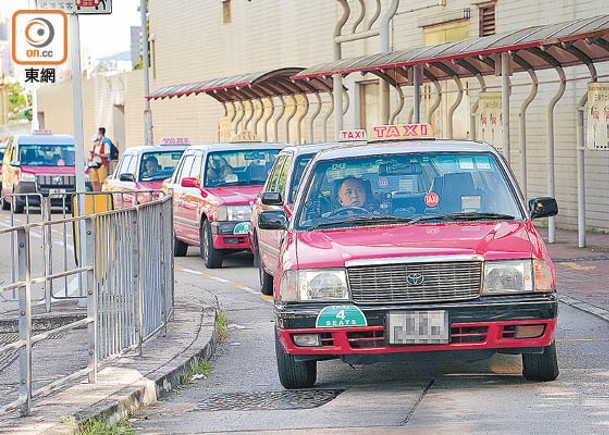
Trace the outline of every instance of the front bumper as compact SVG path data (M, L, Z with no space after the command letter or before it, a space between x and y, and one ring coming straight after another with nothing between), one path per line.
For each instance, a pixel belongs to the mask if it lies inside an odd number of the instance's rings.
M211 226L213 245L215 249L226 249L237 250L250 249L249 236L250 222L212 222Z
M317 355L321 357L348 355L375 355L389 353L467 350L491 350L510 349L516 353L525 353L527 348L540 348L550 345L554 339L558 304L556 293L546 295L535 295L486 298L466 302L384 306L359 306L367 319L367 326L349 327L315 328L318 313L327 305L311 304L275 306L279 339L286 353L296 355ZM447 310L449 318L449 344L419 345L389 345L389 334L386 328L387 313L392 310L403 311ZM300 347L295 344L293 338L294 334L321 334L321 347ZM531 338L517 338L516 333L517 326L543 325L543 332L540 336Z

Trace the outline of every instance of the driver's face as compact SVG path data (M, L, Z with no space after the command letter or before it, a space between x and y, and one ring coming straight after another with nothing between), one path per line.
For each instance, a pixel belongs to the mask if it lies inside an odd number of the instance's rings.
M339 190L338 195L338 201L342 206L357 207L361 207L365 205L366 199L366 193L360 182L356 180L346 180L342 185Z
M153 161L150 161L150 160L146 162L146 168L148 173L155 172L156 172L158 168L158 164Z

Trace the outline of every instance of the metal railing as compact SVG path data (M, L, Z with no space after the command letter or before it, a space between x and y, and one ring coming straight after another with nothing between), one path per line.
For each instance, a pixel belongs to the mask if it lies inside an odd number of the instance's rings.
M173 288L172 197L148 197L145 202L130 208L104 211L77 217L64 217L33 222L28 216L23 223L8 227L0 227L0 239L10 237L13 244L10 254L12 265L10 271L0 268L0 295L13 295L18 303L18 339L0 347L0 358L4 353L17 351L19 364L19 398L0 407L0 413L19 407L22 415L28 415L33 399L45 395L75 379L87 375L89 382L96 382L99 360L135 349L141 354L141 343L166 327L173 313ZM82 328L87 328L87 366L39 387L43 379L38 379L34 388L32 356L34 344L58 334ZM49 304L63 298L53 294L53 282L63 281L66 295L86 301L87 317L38 334L34 333L32 325L32 304ZM53 246L62 245L52 241L55 233L60 235L63 246L64 259L53 254ZM42 215L51 204L51 197L40 198ZM71 239L83 242L72 248L72 256L67 260ZM95 194L77 194L79 201L86 201ZM34 288L45 295L42 299L34 297ZM32 263L32 259L45 265L41 268ZM76 292L67 292L70 285ZM58 262L62 267L54 269Z

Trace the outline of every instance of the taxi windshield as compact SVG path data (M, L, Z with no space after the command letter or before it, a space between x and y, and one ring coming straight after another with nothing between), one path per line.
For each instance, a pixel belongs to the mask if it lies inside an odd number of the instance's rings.
M19 161L21 165L26 166L75 166L75 149L73 144L50 145L42 144L22 144L19 148Z
M239 186L256 185L263 185L266 181L268 174L279 151L266 149L260 150L253 149L245 151L222 151L209 153L207 159L205 167L205 187Z
M305 229L396 224L415 224L421 222L446 222L484 220L506 220L523 219L523 214L517 200L516 193L505 172L491 153L410 153L401 155L383 155L318 162L312 172L295 221L297 229Z
M182 155L185 150L165 150L167 151L148 152L142 154L141 162L138 181L142 182L161 181L172 176L174 170Z

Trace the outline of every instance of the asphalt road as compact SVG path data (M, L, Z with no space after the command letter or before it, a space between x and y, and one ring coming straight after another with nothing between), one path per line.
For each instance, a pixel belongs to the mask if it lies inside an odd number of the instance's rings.
M134 425L139 433L249 433L366 434L373 433L519 433L536 434L609 433L609 323L563 304L560 309L557 343L561 374L556 381L548 383L527 382L521 376L520 356L498 355L489 360L468 363L460 361L391 363L352 367L339 361L319 362L318 381L314 389L289 392L282 388L276 372L274 351L272 303L256 293L257 273L251 264L251 257L245 254L229 255L222 270L206 270L193 247L189 249L189 257L176 259L176 274L192 275L192 282L215 292L229 320L228 337L212 359L213 371L207 379L201 379L191 386L179 389L150 408L134 416Z

